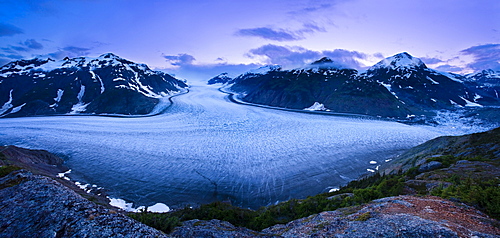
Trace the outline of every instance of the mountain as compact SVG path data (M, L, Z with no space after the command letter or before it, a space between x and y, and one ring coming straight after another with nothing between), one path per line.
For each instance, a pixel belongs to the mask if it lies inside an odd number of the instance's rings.
M468 87L464 82L465 77L459 75L441 72L428 68L421 60L410 55L404 52L383 60L368 69L366 73L362 76L378 82L382 85L397 98L413 109L415 112L422 111L445 109L450 109L456 107L480 107L484 105L498 105L500 101L493 98L487 93L482 90L475 88Z
M232 79L232 78L228 76L228 73L222 73L210 79L208 82L209 85L214 84L220 83L223 84L227 83L233 80Z
M160 71L154 71L144 64L138 64L119 57L111 53L107 53L95 58L86 57L68 58L58 61L50 59L38 59L14 61L0 67L0 106L0 116L7 116L12 117L21 116L86 113L91 114L149 114L162 98L184 91L187 86L184 82Z
M256 72L250 72L239 76L233 80L230 90L241 94L241 99L248 102L286 108L299 109L309 109L314 105L323 104L325 110L344 113L355 113L388 117L405 117L412 112L377 82L360 77L357 70L340 67L334 63L331 59L323 58L304 68L289 70L283 70L277 66Z
M480 72L473 74L466 75L465 79L466 81L465 83L472 87L487 93L491 97L498 99L500 98L500 71L495 71L491 69L487 69L489 70L484 70Z
M243 74L231 81L229 89L239 94L240 99L247 102L272 106L299 109L310 109L314 105L323 105L325 109L333 112L362 114L402 119L416 117L413 115L420 115L433 116L437 110L453 110L459 108L479 108L485 106L500 106L500 101L496 93L499 86L498 75L489 71L480 75L465 76L437 71L429 68L419 59L404 52L387 58L370 67L366 72L361 73L354 69L345 68L326 57L315 62L306 67L292 70L283 70L277 66L271 69Z

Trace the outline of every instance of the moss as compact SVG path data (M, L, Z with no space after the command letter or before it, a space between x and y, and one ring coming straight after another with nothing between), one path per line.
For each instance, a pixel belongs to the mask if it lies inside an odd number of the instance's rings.
M4 165L6 166L1 166L0 169L0 177L4 177L14 171L22 169L20 167L9 165Z
M364 213L359 216L354 220L356 221L366 221L372 217L370 212L365 212L367 213Z

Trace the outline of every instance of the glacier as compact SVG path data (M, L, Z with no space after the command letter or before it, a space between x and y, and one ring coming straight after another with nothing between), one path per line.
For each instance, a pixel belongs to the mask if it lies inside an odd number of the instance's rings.
M387 121L292 112L232 103L226 94L218 90L218 86L194 81L189 92L172 98L173 104L160 115L144 117L64 116L9 118L0 118L0 143L36 149L44 149L63 157L71 172L65 175L83 184L92 184L106 189L110 197L132 203L134 207L149 206L160 203L172 208L223 200L242 207L256 208L292 198L300 198L337 188L365 173L374 170L394 156L409 148L441 135L460 133L459 131L439 130L429 126L413 126Z

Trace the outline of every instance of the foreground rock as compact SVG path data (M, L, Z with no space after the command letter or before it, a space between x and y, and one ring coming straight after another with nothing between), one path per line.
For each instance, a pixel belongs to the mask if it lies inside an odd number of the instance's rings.
M34 235L38 237L167 237L159 231L137 222L115 210L100 206L80 196L72 190L49 178L33 174L24 170L20 170L0 179L0 195L0 237L30 237Z
M283 237L498 237L500 233L498 226L498 221L492 219L475 209L459 203L456 204L447 200L435 197L398 196L379 199L372 202L353 211L353 208L341 209L334 211L329 211L290 222L285 225L278 225L262 230L266 233L279 235Z

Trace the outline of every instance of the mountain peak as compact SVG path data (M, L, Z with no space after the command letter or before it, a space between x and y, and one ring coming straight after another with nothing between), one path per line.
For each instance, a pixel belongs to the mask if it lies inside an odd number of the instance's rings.
M100 55L99 58L109 58L114 59L112 58L116 59L120 59L120 57L112 53L107 53Z
M311 64L311 65L326 64L330 64L334 62L334 61L327 57L324 57L312 63Z
M403 52L387 58L379 62L372 67L372 69L385 68L395 69L393 70L404 68L408 69L415 68L427 68L427 66L418 58L414 57L408 53L407 52Z

